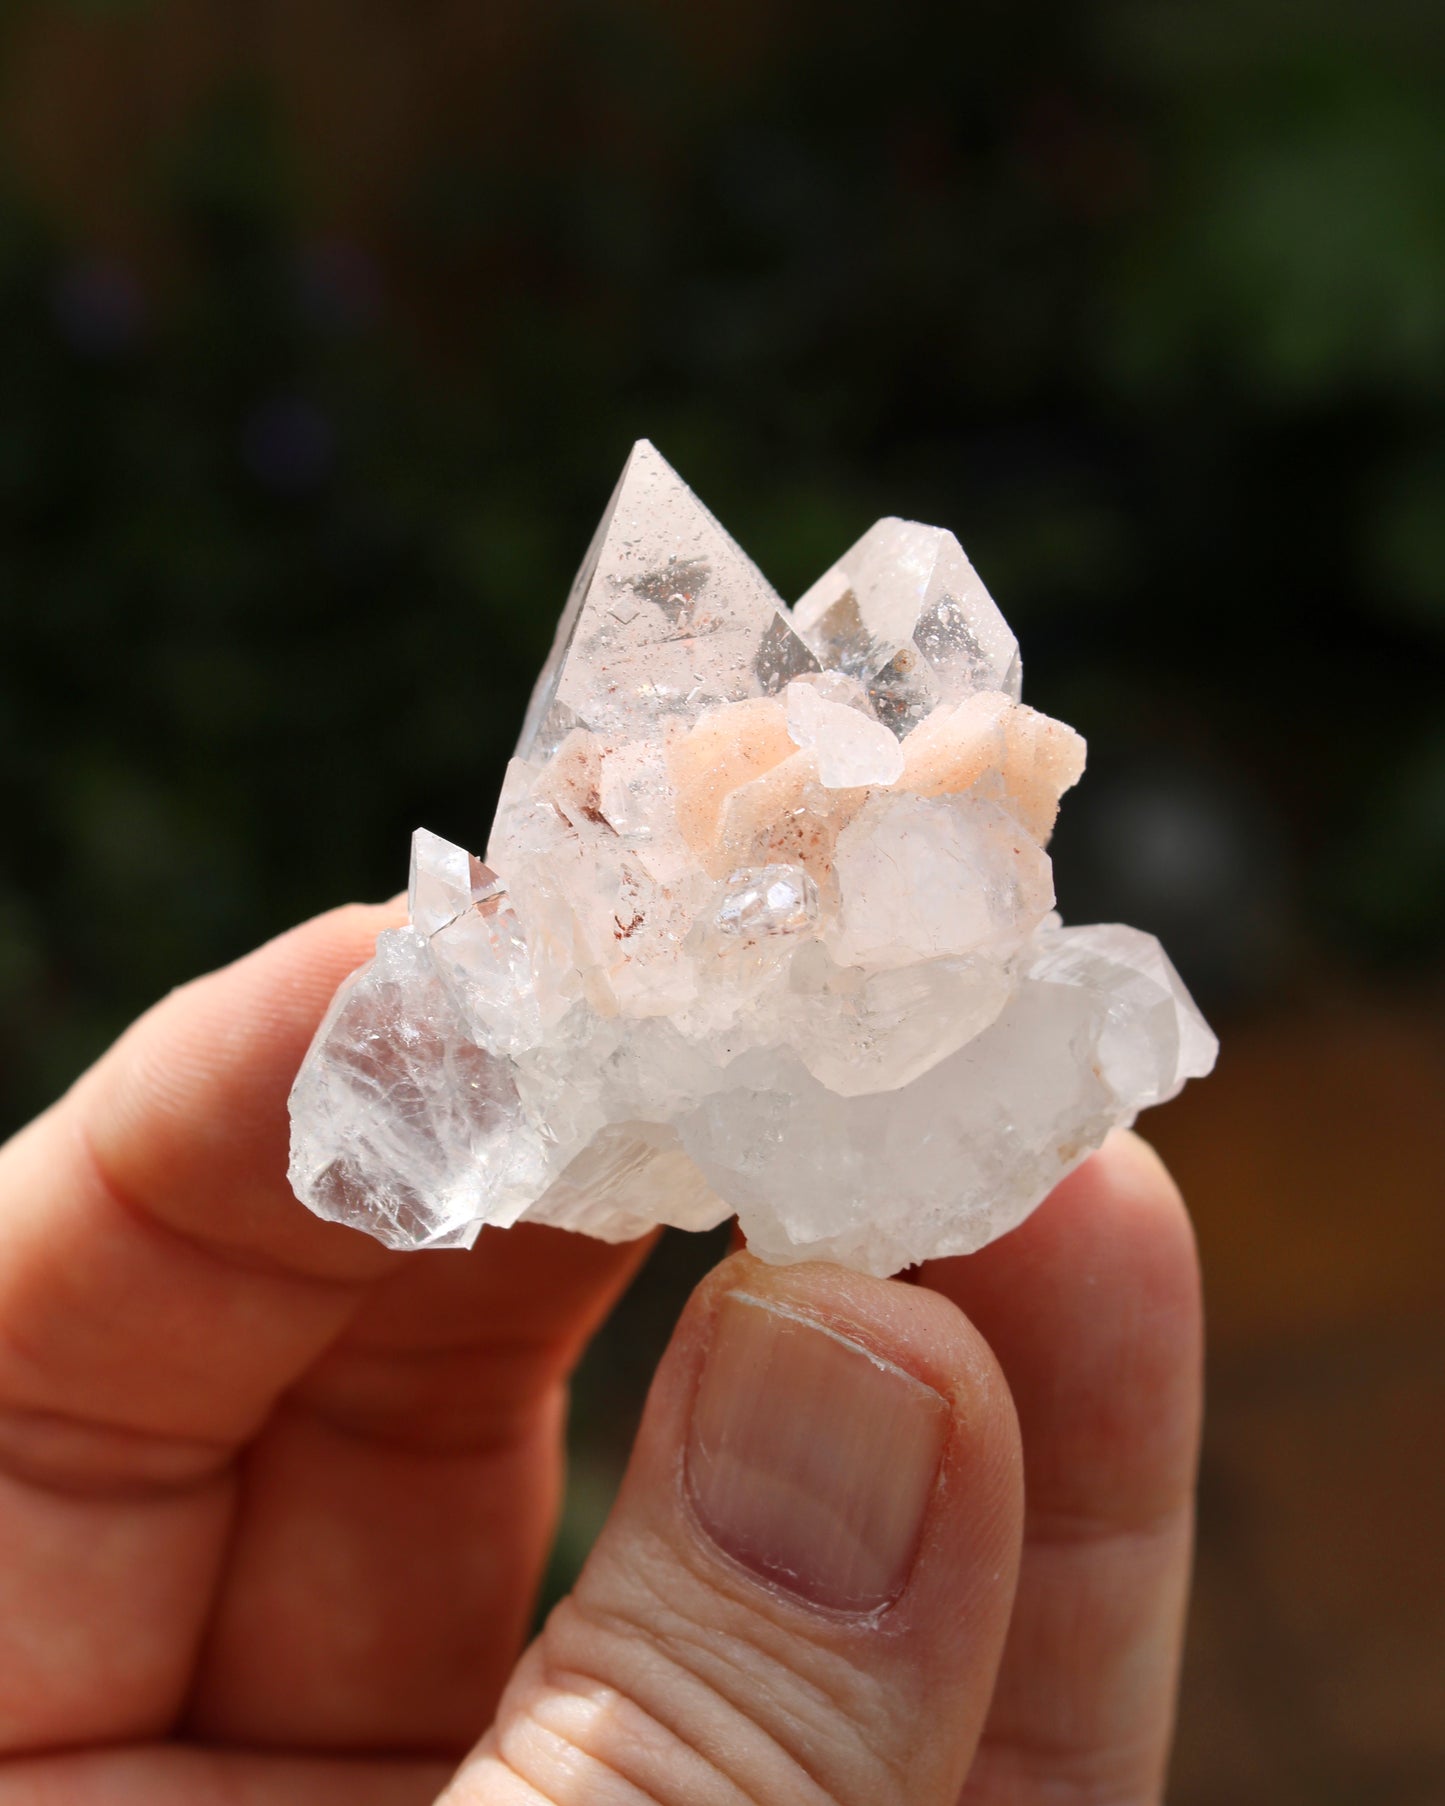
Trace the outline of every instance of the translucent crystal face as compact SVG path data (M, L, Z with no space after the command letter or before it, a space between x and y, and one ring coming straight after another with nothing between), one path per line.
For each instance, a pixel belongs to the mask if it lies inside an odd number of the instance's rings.
M1059 925L1046 846L1061 794L1080 778L1085 749L1073 730L1022 705L1017 642L955 539L939 528L881 520L790 610L655 450L636 446L573 587L506 779L485 863L422 829L413 840L409 927L381 937L375 959L342 986L292 1090L292 1184L311 1209L403 1247L470 1245L483 1227L535 1219L615 1241L662 1223L705 1229L736 1213L754 1251L774 1262L827 1257L876 1273L980 1246L1015 1225L1109 1130L1211 1068L1217 1044L1155 939L1125 927Z
M711 704L777 692L792 676L818 668L817 660L793 631L782 603L762 575L649 443L635 446L567 600L551 654L534 693L518 751L524 759L548 753L577 727L625 741L647 739L671 717L693 718Z
M889 517L877 524L798 600L793 625L825 666L864 681L879 716L902 735L942 702L957 701L980 691L1004 693L1016 702L1021 692L1021 667L1016 640L952 533Z

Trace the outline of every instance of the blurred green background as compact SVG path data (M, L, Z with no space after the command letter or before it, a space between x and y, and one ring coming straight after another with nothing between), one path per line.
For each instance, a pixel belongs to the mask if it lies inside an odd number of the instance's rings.
M1061 906L1072 919L1127 918L1160 932L1226 1040L1220 1074L1147 1125L1181 1172L1199 1220L1216 1328L1201 1564L1175 1799L1436 1806L1445 1796L1442 1342L1441 928L1445 848L1445 14L1413 0L940 6L566 1L503 10L442 0L243 4L241 0L9 0L0 31L0 1127L23 1121L165 988L335 900L395 891L415 824L481 847L502 767L569 579L633 437L650 436L790 597L883 512L953 526L1021 636L1029 700L1086 732L1091 769L1054 842ZM652 1360L715 1240L667 1244L583 1373L561 1585L605 1509Z

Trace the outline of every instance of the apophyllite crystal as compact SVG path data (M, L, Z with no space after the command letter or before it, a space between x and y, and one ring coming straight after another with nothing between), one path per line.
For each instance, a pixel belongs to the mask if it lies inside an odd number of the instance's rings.
M1075 732L1021 704L1018 644L951 533L901 520L879 521L791 610L649 443L636 446L574 585L506 779L485 862L421 829L413 840L409 926L381 935L374 959L342 985L292 1091L292 1183L311 1209L404 1248L469 1246L483 1227L528 1219L622 1240L660 1223L701 1230L736 1213L753 1251L774 1262L825 1256L882 1275L924 1258L972 1251L1015 1225L1108 1131L1211 1069L1217 1044L1155 939L1125 926L1062 927L1045 845L1062 795L1081 776L1085 747Z

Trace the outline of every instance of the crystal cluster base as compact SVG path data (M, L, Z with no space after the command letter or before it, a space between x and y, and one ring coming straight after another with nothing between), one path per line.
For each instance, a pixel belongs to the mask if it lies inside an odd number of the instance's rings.
M753 1251L775 1263L822 1257L882 1275L929 1257L973 1251L1017 1224L1108 1132L1211 1068L1217 1044L1156 940L1126 926L1061 926L1046 847L1061 796L1084 769L1080 736L1021 703L1018 644L951 533L913 523L882 520L790 609L653 448L636 446L571 593L503 789L485 862L421 829L414 838L408 926L380 936L375 958L340 988L292 1090L292 1184L311 1209L402 1248L469 1246L485 1226L536 1220L619 1241L661 1224L703 1230L736 1213Z

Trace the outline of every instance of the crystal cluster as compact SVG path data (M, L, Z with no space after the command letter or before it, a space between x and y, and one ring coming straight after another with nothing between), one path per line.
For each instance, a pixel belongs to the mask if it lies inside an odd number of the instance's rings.
M340 988L292 1091L292 1183L310 1208L403 1248L469 1246L483 1227L532 1220L623 1240L661 1223L702 1230L736 1213L753 1251L774 1262L824 1257L884 1275L924 1258L972 1251L1015 1225L1108 1131L1210 1069L1217 1044L1155 939L1125 926L1062 926L1045 849L1061 794L1080 778L1085 747L1074 731L1022 704L1016 640L951 533L896 519L880 521L790 609L655 450L637 444L574 585L506 778L485 862L421 829L413 841L409 926L381 935L374 959Z

